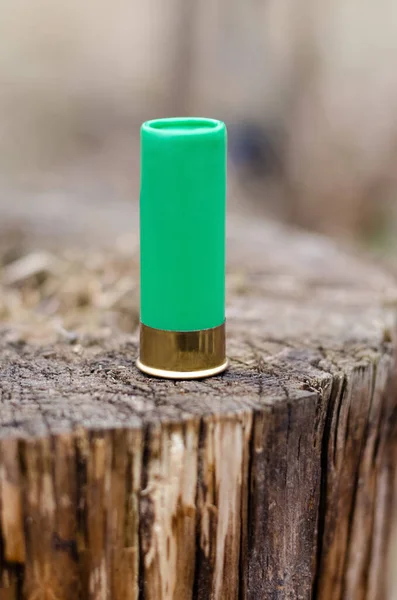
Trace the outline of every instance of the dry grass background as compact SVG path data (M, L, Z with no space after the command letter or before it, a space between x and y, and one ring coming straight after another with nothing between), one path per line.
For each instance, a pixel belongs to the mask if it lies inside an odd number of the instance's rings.
M283 140L280 159L283 166L280 182L284 193L276 198L282 205L279 214L336 235L390 227L390 215L395 216L397 143L397 10L393 1L334 0L320 3L309 0L273 0L250 2L219 0L146 0L99 0L90 3L77 0L2 0L0 26L0 171L3 177L59 169L59 165L96 151L98 147L133 130L143 118L181 113L214 114L230 121L249 118L266 128L276 128ZM265 205L268 188L260 188L260 201Z
M251 119L265 128L276 128L283 141L281 149L282 175L279 182L284 193L276 198L282 206L279 212L305 225L340 235L390 226L390 215L395 216L397 144L397 10L392 0L370 1L336 0L319 3L312 0L273 0L250 2L218 0L175 0L139 2L135 0L97 0L94 4L77 0L2 0L0 24L0 171L3 177L34 171L51 171L79 156L96 152L98 147L135 129L143 118L182 113L213 114L230 120ZM260 201L266 205L266 194L260 186Z

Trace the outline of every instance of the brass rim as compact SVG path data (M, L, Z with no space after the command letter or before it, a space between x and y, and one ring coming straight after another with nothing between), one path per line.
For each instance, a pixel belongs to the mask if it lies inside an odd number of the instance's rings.
M173 331L154 329L141 323L140 336L140 355L137 364L140 369L146 373L159 377L180 378L195 378L211 376L223 371L227 365L225 350L225 324L214 328L194 331Z
M144 373L151 376L160 378L181 379L197 379L204 378L216 375L221 373L227 369L228 365L228 359L221 365L212 369L203 370L197 371L170 371L159 369L149 367L143 363L138 359L136 362L137 367Z

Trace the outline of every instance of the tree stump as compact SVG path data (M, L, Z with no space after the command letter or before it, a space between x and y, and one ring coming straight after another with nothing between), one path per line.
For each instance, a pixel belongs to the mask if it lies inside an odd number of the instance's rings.
M386 568L391 529L395 463L396 367L395 311L397 294L394 279L374 265L342 251L321 237L293 232L269 223L239 219L229 226L228 321L228 354L232 363L225 375L202 381L165 381L148 378L135 369L138 336L114 331L106 338L84 337L34 343L17 336L15 323L4 325L0 343L1 377L0 446L1 600L106 600L264 599L377 600L387 599ZM125 276L137 277L136 255L130 255L122 268ZM117 272L119 261L116 250L106 258L109 269Z

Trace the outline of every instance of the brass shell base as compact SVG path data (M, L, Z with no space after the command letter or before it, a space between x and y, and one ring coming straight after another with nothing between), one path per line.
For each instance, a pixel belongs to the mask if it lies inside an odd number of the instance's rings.
M137 367L144 373L154 377L170 379L197 379L210 377L221 373L227 369L228 365L228 359L220 366L210 369L195 371L174 371L152 368L144 364L138 359L136 362Z
M225 324L211 329L184 332L160 330L141 324L140 337L140 355L136 364L141 371L149 375L162 378L177 379L196 379L208 377L219 374L227 368L228 364L225 353Z

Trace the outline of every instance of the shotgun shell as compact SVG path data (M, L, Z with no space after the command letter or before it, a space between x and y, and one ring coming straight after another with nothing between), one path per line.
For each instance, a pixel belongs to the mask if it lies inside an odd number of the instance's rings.
M226 156L227 136L225 124L217 120L197 118L174 118L148 121L141 127L141 185L140 208L141 282L141 309L140 356L136 365L144 372L153 376L176 379L202 378L220 373L227 367L225 348L225 223L226 201Z

